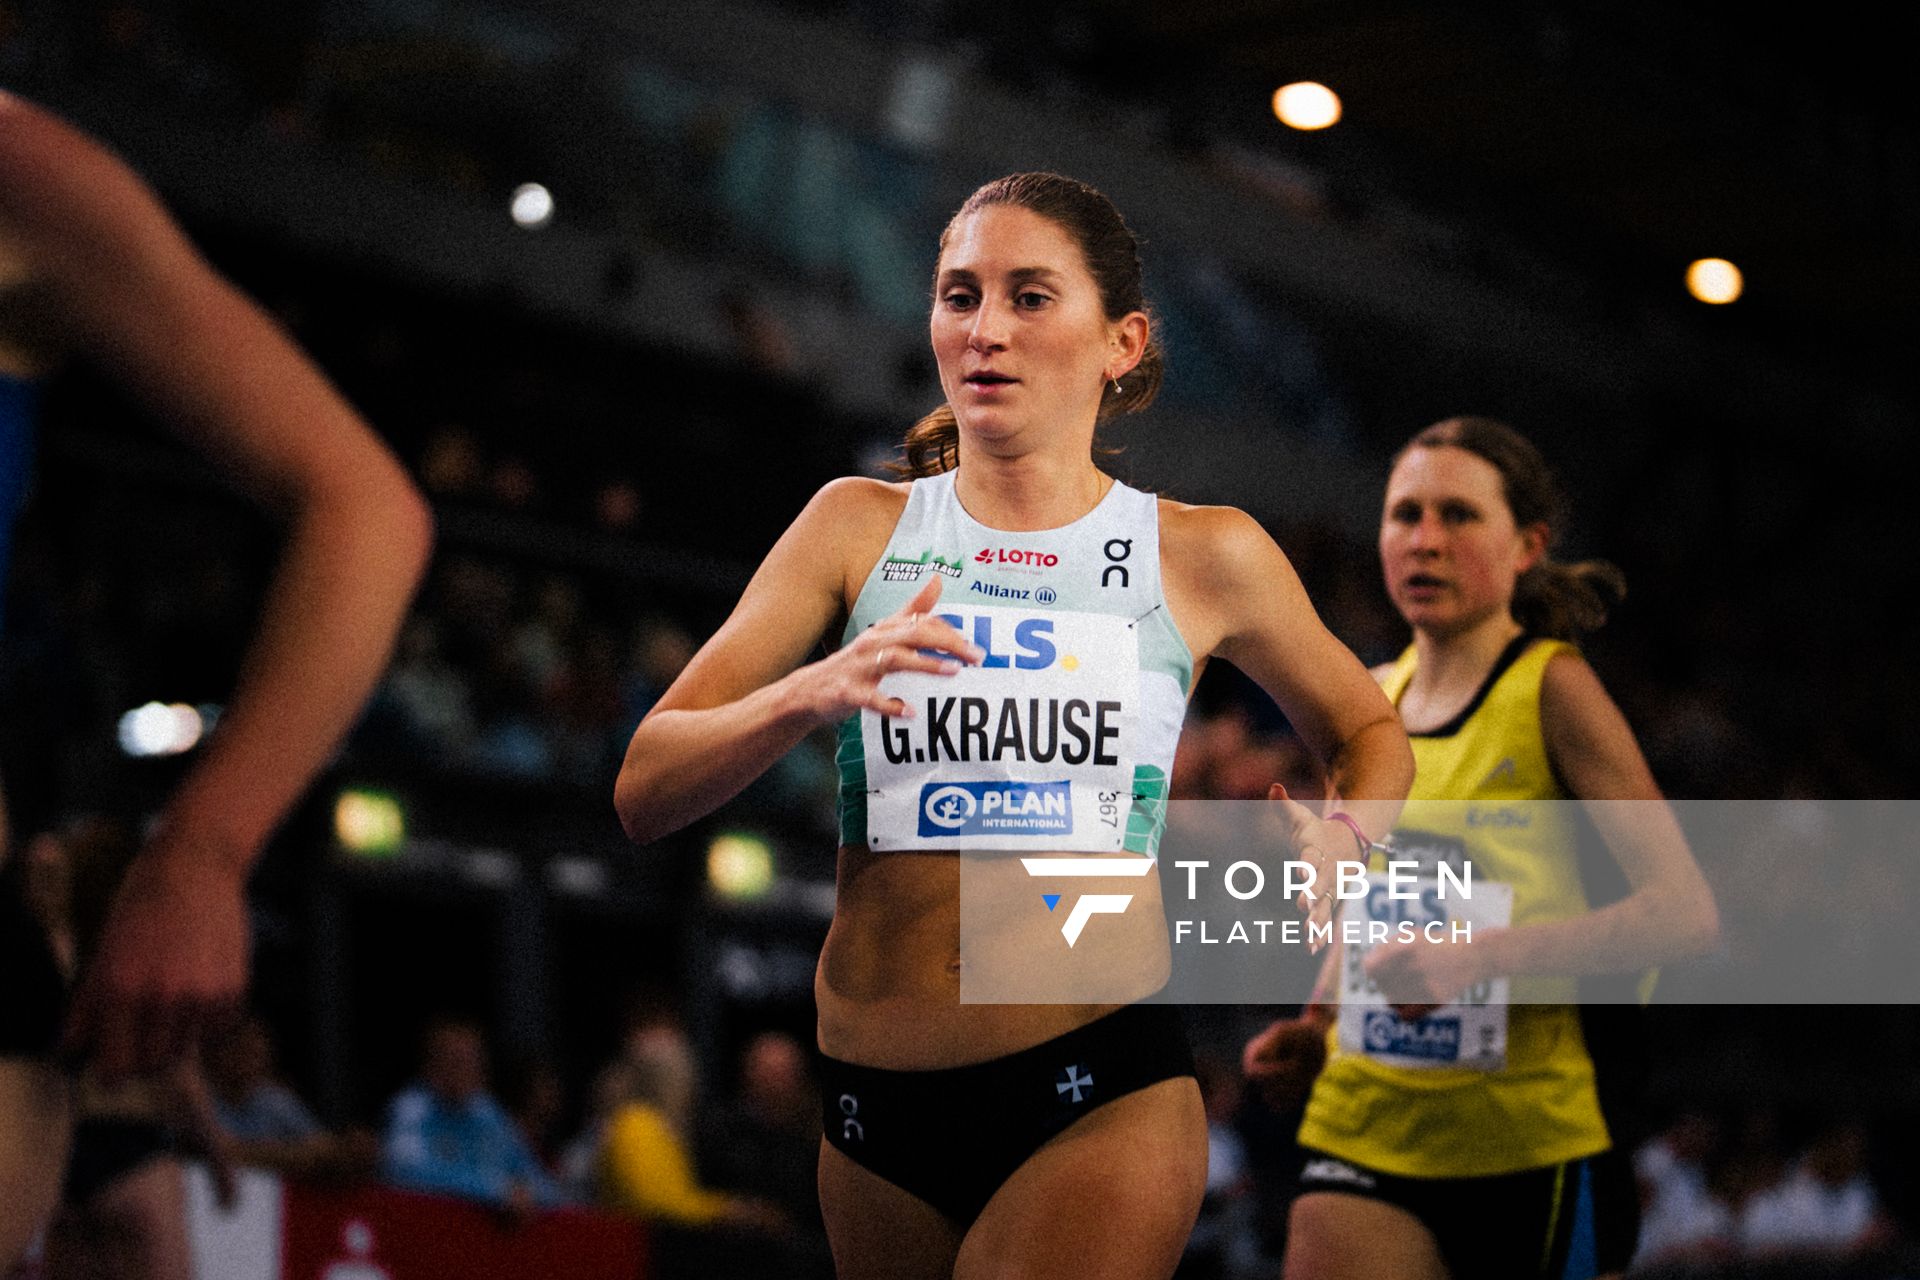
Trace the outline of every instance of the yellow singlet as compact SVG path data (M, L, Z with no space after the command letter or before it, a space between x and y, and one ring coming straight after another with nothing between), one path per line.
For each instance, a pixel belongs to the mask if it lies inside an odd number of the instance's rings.
M1406 1177L1478 1177L1508 1173L1593 1155L1610 1147L1577 1009L1570 1002L1576 997L1573 979L1514 980L1505 1066L1493 1071L1392 1066L1340 1050L1337 1031L1329 1030L1329 1062L1313 1089L1298 1138L1302 1144L1380 1171ZM1474 801L1479 812L1507 801L1569 799L1550 767L1540 716L1540 690L1548 662L1569 644L1520 637L1495 666L1486 687L1460 718L1432 734L1411 735L1417 776L1395 835L1462 843L1476 881L1505 881L1513 886L1513 926L1570 918L1590 909L1578 871L1575 823L1561 805L1532 806L1525 825L1479 824L1467 829L1468 806L1451 802ZM1408 648L1381 683L1395 705L1415 673L1415 650Z

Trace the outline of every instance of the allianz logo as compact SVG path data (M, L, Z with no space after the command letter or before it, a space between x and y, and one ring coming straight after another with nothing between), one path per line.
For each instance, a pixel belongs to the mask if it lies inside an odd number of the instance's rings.
M1029 600L1045 605L1052 605L1057 599L1057 594L1052 588L1044 586L1031 589L1021 589L975 581L969 585L969 591L996 599Z

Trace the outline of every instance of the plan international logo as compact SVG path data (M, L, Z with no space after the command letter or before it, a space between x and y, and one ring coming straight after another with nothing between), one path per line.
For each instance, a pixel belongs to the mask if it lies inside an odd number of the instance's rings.
M1021 861L1028 874L1037 878L1140 877L1154 870L1157 864L1153 858L1137 855L1115 857L1023 857ZM1093 914L1122 914L1133 899L1133 894L1082 894L1075 899L1061 927L1061 931L1069 947L1073 947ZM1063 896L1057 892L1041 895L1050 913L1057 908Z
M881 563L882 580L888 582L911 582L920 580L928 568L955 580L962 576L961 560L957 555L950 558L935 557L930 548L923 551L917 559L909 559L902 556L888 556Z
M1006 834L1031 835L1069 835L1073 829L1069 781L1052 782L992 781L982 782L928 783L923 786L919 832L922 837L946 835L960 836Z
M1434 1062L1449 1063L1459 1061L1461 1054L1461 1019L1456 1016L1432 1015L1413 1020L1404 1020L1387 1010L1368 1010L1364 1012L1363 1037L1367 1051L1376 1054L1391 1054Z

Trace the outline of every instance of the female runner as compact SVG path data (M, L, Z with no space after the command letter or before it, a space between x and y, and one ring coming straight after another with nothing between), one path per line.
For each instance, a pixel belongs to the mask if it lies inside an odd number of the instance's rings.
M1558 512L1557 494L1540 453L1509 426L1468 416L1422 430L1395 458L1378 539L1389 596L1414 630L1412 647L1376 674L1411 735L1418 767L1413 793L1396 835L1397 855L1463 853L1478 880L1513 884L1512 927L1455 942L1378 950L1364 970L1411 1017L1496 976L1637 970L1709 948L1718 930L1713 899L1623 717L1568 639L1598 626L1624 589L1617 571L1604 564L1561 565L1547 557ZM1278 1022L1246 1047L1247 1074L1275 1094L1304 1089L1324 1056L1299 1135L1306 1163L1289 1221L1288 1280L1352 1277L1588 1276L1625 1269L1637 1220L1630 1178L1599 1159L1611 1145L1577 1008L1561 1003L1509 1007L1504 1065L1486 1070L1404 1065L1341 1049L1330 1005L1315 1002L1302 1018ZM1590 911L1577 874L1575 831L1563 805L1526 803L1570 799L1652 801L1589 809L1632 889L1620 902ZM1531 818L1525 827L1465 829L1466 800L1507 803Z
M1286 558L1253 520L1238 511L1164 502L1113 481L1091 458L1097 421L1148 404L1160 381L1133 236L1102 194L1056 174L1019 174L982 186L952 219L940 241L930 333L947 402L907 436L910 485L846 478L825 486L771 551L731 616L635 732L615 797L627 834L643 844L713 811L815 728L840 723L842 780L838 907L815 978L827 1129L818 1165L823 1212L843 1277L1036 1276L1164 1277L1172 1272L1203 1195L1206 1120L1173 1010L1135 1005L961 1005L958 846L1151 853L1184 702L1201 663L1218 653L1263 684L1318 753L1352 812L1326 821L1286 801L1289 853L1317 863L1351 852L1357 831L1384 833L1411 778L1411 758L1393 712L1358 662L1320 624ZM1156 902L1099 926L1161 920ZM817 662L806 659L830 635L839 646ZM1057 946L1059 921L1035 911ZM1119 796L1124 822L1099 807Z

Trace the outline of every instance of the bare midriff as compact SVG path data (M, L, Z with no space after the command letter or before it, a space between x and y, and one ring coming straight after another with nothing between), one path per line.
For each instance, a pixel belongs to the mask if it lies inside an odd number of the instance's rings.
M941 852L875 853L863 845L839 848L837 910L817 967L815 984L820 1048L832 1058L885 1069L924 1070L986 1061L1052 1039L1120 1007L1120 1003L962 1003L961 855ZM1039 909L1009 913L987 944L976 940L967 962L1041 965L1064 950L1057 917ZM1130 940L1133 954L1155 955L1166 945L1156 877L1116 881L1092 877L1074 886L1089 891L1116 889L1139 894L1138 909L1122 917L1102 917L1101 941L1114 948ZM1130 999L1148 996L1165 982L1164 970L1149 962L1126 988Z

